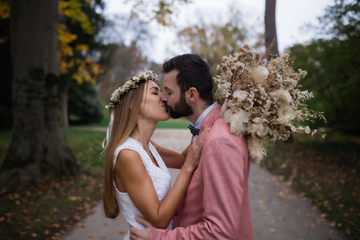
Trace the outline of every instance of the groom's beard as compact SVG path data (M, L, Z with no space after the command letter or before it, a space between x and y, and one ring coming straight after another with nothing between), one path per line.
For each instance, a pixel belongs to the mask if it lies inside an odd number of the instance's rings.
M185 97L185 93L180 96L180 100L175 104L174 109L172 108L165 102L165 105L166 107L169 111L170 116L175 119L186 116L192 115L193 113L193 111L191 107L188 103L186 103Z

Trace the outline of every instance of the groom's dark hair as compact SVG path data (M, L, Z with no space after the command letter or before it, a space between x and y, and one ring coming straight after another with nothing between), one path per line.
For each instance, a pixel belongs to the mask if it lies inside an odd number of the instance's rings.
M211 104L213 103L213 94L212 96L213 82L212 77L209 66L206 61L202 59L199 55L191 54L182 54L174 57L167 61L163 65L163 73L167 73L173 70L178 70L177 79L177 83L180 88L181 94L184 94L190 87L195 87L199 93L201 99L205 101L206 103Z

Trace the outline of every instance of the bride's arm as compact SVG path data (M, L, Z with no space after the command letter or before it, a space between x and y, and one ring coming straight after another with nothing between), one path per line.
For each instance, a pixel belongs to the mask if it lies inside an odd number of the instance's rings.
M204 138L206 134L202 136L200 133L199 137L199 141L193 143L189 150L187 157L183 165L173 186L163 201L161 203L159 200L152 181L143 164L140 155L136 152L131 150L125 149L119 153L115 166L115 176L114 176L116 185L120 191L128 193L135 206L154 227L161 228L166 228L169 224L177 209L181 201L190 181L193 172L196 168L198 164Z
M166 166L169 168L181 169L185 161L187 154L189 146L181 153L179 153L175 151L161 146L157 144L151 140L150 142L151 142L158 152L162 158Z

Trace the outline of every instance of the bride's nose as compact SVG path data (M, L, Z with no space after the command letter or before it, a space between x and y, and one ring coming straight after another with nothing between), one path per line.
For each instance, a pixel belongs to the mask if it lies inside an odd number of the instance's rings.
M167 102L167 98L164 93L161 93L160 96L161 101L166 102Z

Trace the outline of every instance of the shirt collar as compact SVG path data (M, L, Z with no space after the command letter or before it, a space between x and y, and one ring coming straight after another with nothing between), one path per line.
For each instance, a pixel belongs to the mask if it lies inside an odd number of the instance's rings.
M219 103L215 102L207 108L200 116L197 120L194 126L199 129L200 129L201 125L203 121L210 111L218 105L218 104Z

